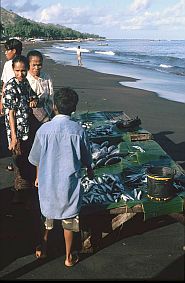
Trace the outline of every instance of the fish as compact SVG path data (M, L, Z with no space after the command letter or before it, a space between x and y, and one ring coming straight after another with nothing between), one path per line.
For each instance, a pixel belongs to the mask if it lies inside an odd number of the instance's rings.
M108 147L108 151L109 155L115 148L116 150L116 146L114 145Z
M107 191L112 191L111 185L110 187L107 183L104 183L105 187L109 190Z
M134 198L130 195L127 193L124 195L129 198L128 199L134 200Z
M118 148L116 148L112 150L111 153L111 154L115 153L119 153L120 152Z
M134 188L134 197L137 198L137 190L138 189Z
M130 199L123 194L121 194L120 197L121 200L128 201L126 200Z
M94 194L92 194L90 198L90 203L92 203L94 198Z
M98 178L97 178L99 183L103 183L103 177L102 179L99 175Z
M124 190L124 186L120 183L117 183L113 184L112 190L115 192L118 192L119 190L119 192Z
M101 152L100 151L96 151L92 153L92 159L94 160L98 159L101 155Z
M101 184L100 185L101 190L102 188L103 193L106 193L107 191L106 185L105 187L103 183Z
M108 151L107 146L103 146L103 148L102 146L100 151L103 153L108 153Z
M88 197L87 199L84 195L83 197L83 201L82 199L83 203L88 204L89 204L89 202Z
M142 191L140 190L137 196L137 199L140 200L141 198Z
M117 152L116 154L116 152L114 153L111 152L107 157L109 158L116 157L121 157L119 158L124 157L122 153Z
M95 143L92 143L90 146L91 150L91 154L92 153L99 151L100 151L100 145Z
M111 157L113 158L109 158L105 163L105 165L111 165L117 163L118 163L122 160L121 159L120 157Z
M95 167L99 167L103 165L105 165L105 163L107 159L106 157L100 159L96 162Z
M139 146L135 146L133 145L132 147L137 149L141 152L145 152L146 151Z
M111 202L114 202L114 200L112 196L108 193L106 195L108 200Z
M101 148L106 147L109 145L109 141L104 141L100 146Z

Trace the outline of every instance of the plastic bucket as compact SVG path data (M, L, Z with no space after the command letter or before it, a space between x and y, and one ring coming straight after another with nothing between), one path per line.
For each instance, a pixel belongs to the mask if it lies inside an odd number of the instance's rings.
M151 167L147 169L147 193L149 197L159 200L163 199L164 200L169 199L175 196L175 190L173 186L173 182L175 173L176 173L175 169L167 167Z

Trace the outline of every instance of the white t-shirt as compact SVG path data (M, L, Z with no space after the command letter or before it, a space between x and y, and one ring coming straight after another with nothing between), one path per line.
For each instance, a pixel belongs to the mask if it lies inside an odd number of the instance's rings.
M40 73L40 77L37 79L36 79L31 75L29 71L28 70L27 76L28 82L29 80L30 85L34 92L38 95L39 99L39 104L38 108L43 107L47 114L50 116L52 112L53 108L53 93L54 95L53 88L53 84L51 79L49 75L42 71ZM33 113L34 111L36 109L33 109Z
M6 61L4 65L2 74L1 79L4 83L7 83L11 78L15 77L15 74L12 67L12 60L7 60L9 61Z

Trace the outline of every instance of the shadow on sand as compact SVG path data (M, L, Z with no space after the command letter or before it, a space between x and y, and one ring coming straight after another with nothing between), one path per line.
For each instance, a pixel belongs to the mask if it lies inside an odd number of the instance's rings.
M40 260L34 259L35 249L40 242L41 233L40 229L41 225L40 209L39 205L38 194L36 190L30 190L24 194L24 203L12 203L13 196L14 194L11 187L0 190L0 221L1 225L0 236L0 249L1 253L0 270L0 279L16 279L50 261L65 254L65 244L63 235L63 231L59 220L54 222L54 229L50 231L48 242L48 258ZM13 271L11 271L7 274L2 270L16 261L16 260L27 256L33 256L33 261L26 264L30 259L26 259L24 266L15 263L21 267ZM77 245L79 240L77 237L75 240L75 245ZM10 270L15 268L10 268Z
M25 199L25 203L13 204L11 202L13 195L11 188L7 188L0 191L0 216L1 226L0 241L1 259L3 259L0 263L0 270L3 270L7 266L16 261L17 259L34 254L36 245L38 244L40 237L38 226L40 228L40 212L37 192L33 191L28 193ZM96 248L93 253L95 253L111 245L120 240L137 234L141 234L154 229L171 224L175 222L171 217L160 217L143 222L143 216L139 214L132 219L124 224L124 230L122 225L100 241L96 240ZM65 253L65 247L64 243L63 232L59 222L55 222L55 227L50 234L48 246L48 257L43 260L34 260L12 271L7 274L2 272L2 276L1 279L16 279L55 259L64 255ZM81 253L81 261L92 255L92 253ZM166 277L169 273L168 269L163 271L163 273L158 275L159 278ZM79 237L76 240L76 245L82 246ZM182 259L179 259L180 263L178 262L182 268Z
M176 144L170 140L171 139L167 136L174 133L171 131L165 131L153 135L154 140L160 145L163 149L174 161L178 161L178 162L184 170L185 168L185 142L182 142L178 144Z
M185 272L184 268L185 264L185 256L183 255L180 257L171 264L166 268L159 273L158 275L153 278L152 279L152 280L157 281L174 281L172 282L180 281L184 281L185 276Z

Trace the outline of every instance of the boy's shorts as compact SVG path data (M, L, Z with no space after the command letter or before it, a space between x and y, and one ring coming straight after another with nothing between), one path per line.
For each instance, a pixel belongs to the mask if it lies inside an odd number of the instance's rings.
M62 224L63 229L68 230L75 232L79 232L80 231L79 224L79 217L78 215L72 218L64 219L60 220L61 222L61 226ZM53 229L53 225L54 221L53 219L49 219L44 217L44 224L46 229L49 230Z

